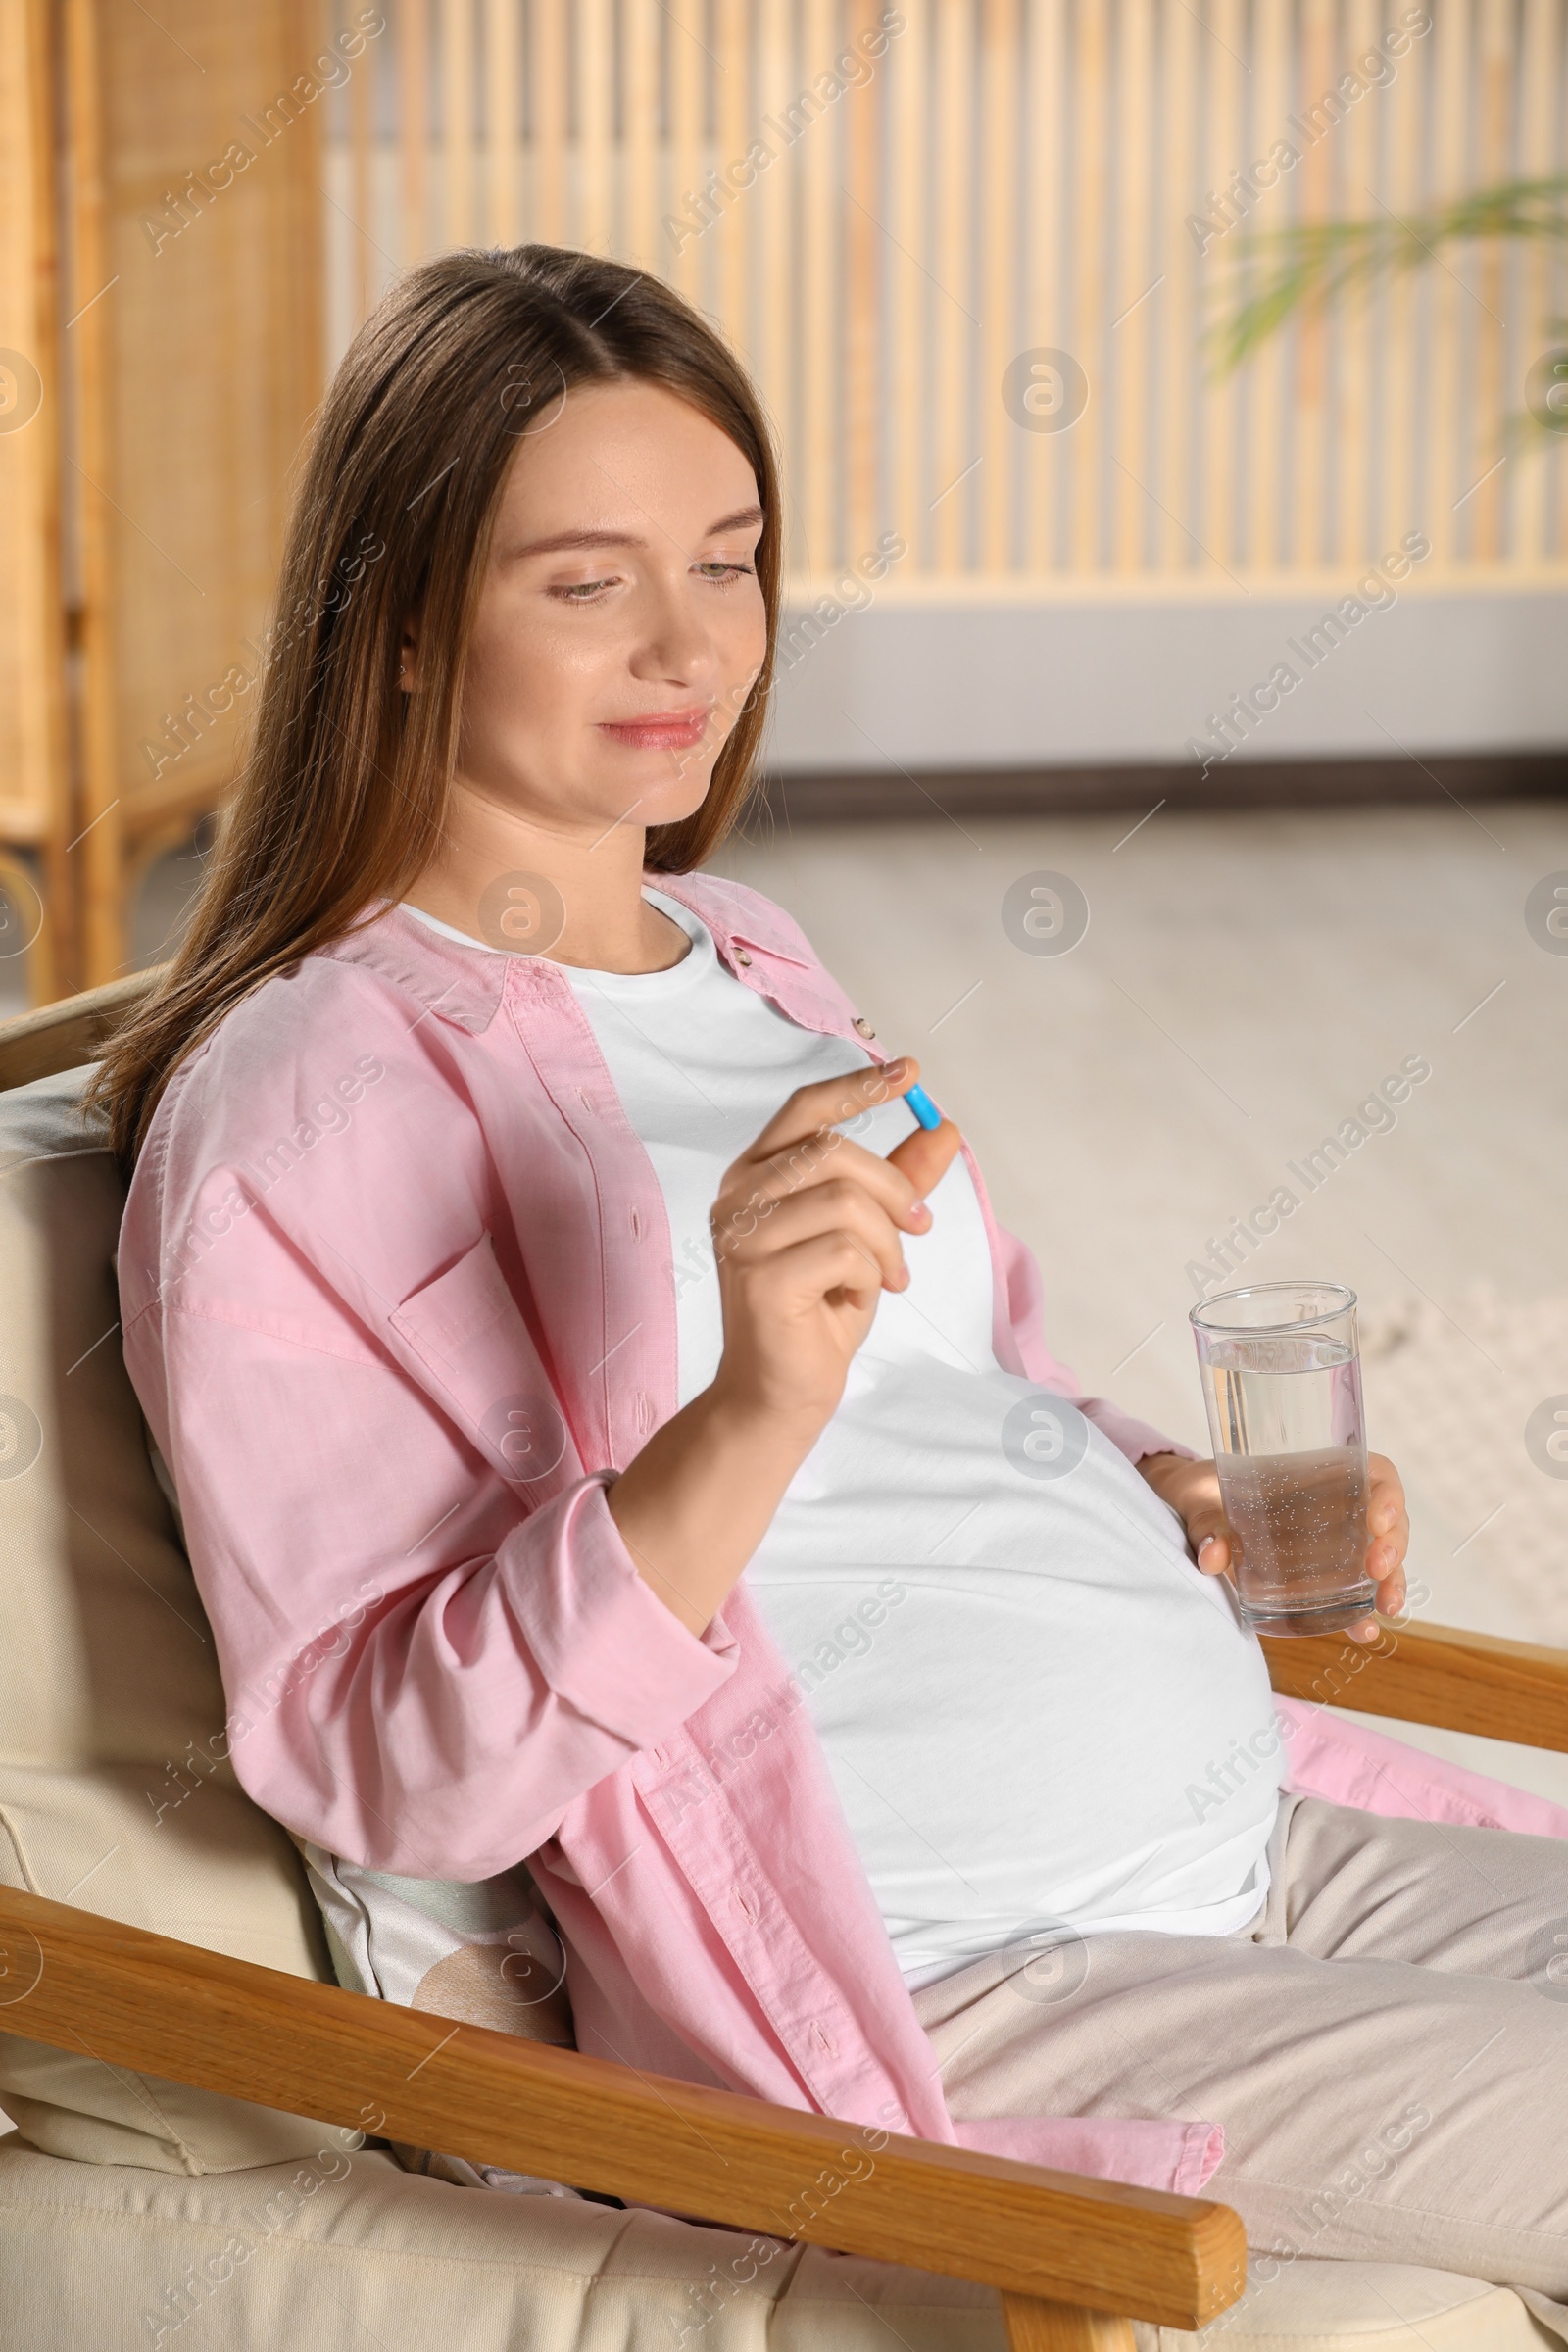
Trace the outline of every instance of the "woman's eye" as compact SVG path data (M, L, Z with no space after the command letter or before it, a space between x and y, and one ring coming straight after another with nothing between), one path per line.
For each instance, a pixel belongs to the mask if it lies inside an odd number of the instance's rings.
M549 593L561 601L581 605L596 601L605 590L617 584L612 576L590 581L552 587ZM714 559L701 563L697 567L700 576L725 586L738 577L752 575L754 567L747 564Z

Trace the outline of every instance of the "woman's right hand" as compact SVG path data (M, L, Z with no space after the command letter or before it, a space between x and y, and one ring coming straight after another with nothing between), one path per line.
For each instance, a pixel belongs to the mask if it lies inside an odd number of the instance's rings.
M724 1344L713 1389L716 1399L798 1426L808 1447L839 1404L851 1359L868 1333L882 1290L901 1291L909 1280L900 1236L926 1233L932 1217L923 1198L949 1166L959 1145L958 1131L946 1117L936 1130L917 1129L884 1158L843 1133L840 1124L903 1092L918 1079L918 1063L906 1057L799 1089L726 1173L710 1218L722 1305Z
M881 1291L906 1285L901 1235L926 1232L932 1217L922 1199L949 1165L960 1141L952 1122L914 1132L883 1159L836 1128L915 1082L919 1065L906 1058L798 1090L726 1174L711 1216L725 1338L714 1381L665 1421L608 1489L608 1507L642 1577L692 1633L703 1634L764 1536L787 1487L838 1405L851 1358L869 1329Z

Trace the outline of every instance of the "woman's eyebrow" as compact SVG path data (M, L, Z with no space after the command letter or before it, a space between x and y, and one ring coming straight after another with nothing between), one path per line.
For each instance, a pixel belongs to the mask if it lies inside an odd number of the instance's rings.
M635 534L601 530L573 530L551 535L528 542L510 552L516 557L528 557L536 554L618 547L642 548L649 543ZM720 517L709 527L704 536L710 538L764 519L761 508L755 504Z

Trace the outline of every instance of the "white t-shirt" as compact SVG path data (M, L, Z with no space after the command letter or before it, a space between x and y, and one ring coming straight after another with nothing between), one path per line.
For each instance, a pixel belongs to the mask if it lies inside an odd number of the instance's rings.
M856 1844L906 1979L922 1984L1001 1945L1058 1930L1229 1934L1260 1909L1281 1769L1269 1681L1256 1644L1242 1629L1229 1583L1198 1572L1177 1517L1100 1430L1058 1399L1045 1447L1019 1445L1039 1390L999 1366L992 1344L993 1271L980 1204L961 1157L930 1193L931 1229L903 1241L911 1284L882 1298L835 1416L791 1484L745 1578L756 1607L804 1687ZM564 967L661 1186L668 1215L677 1296L679 1399L685 1403L713 1378L723 1334L708 1215L723 1172L798 1086L870 1063L863 1048L800 1027L724 970L706 925L680 904L650 888L645 896L689 935L691 951L666 971L624 975ZM884 1154L915 1125L897 1098L857 1121L855 1140ZM1040 1475L1062 1439L1066 1475Z

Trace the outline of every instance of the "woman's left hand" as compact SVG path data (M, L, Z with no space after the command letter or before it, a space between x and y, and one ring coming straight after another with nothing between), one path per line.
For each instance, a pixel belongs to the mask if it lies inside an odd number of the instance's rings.
M1137 1466L1149 1485L1182 1517L1200 1571L1222 1575L1233 1567L1233 1540L1226 1524L1215 1464L1167 1453L1146 1455ZM1396 1617L1403 1609L1406 1594L1404 1563L1410 1531L1402 1483L1393 1463L1381 1454L1369 1453L1368 1546L1365 1565L1377 1588L1376 1606L1381 1617ZM1377 1638L1377 1619L1370 1617L1347 1631L1351 1639L1366 1642Z

